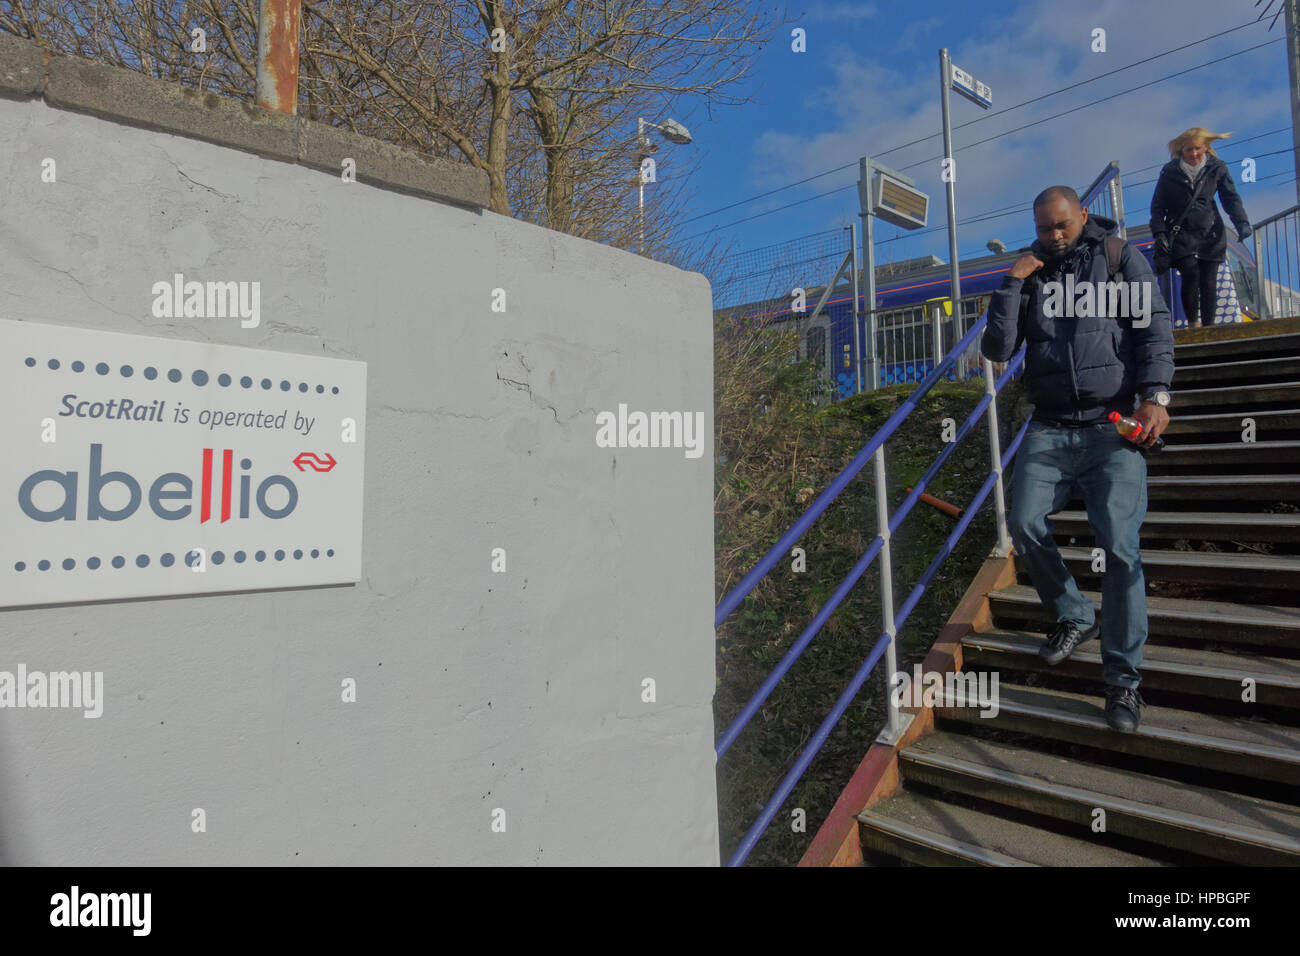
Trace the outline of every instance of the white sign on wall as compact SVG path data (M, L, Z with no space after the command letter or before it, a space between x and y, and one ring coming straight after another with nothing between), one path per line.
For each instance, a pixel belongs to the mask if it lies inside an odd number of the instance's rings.
M366 363L0 319L0 442L0 607L357 582L361 572Z

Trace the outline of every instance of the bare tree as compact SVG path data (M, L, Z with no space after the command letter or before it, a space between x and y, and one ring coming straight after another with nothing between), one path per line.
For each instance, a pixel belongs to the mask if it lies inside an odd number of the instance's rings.
M299 109L305 116L410 148L470 163L489 174L491 210L607 243L635 249L638 234L636 118L660 122L671 113L688 117L693 106L737 105L757 51L771 33L743 0L537 0L304 0ZM52 50L90 57L250 102L254 93L257 0L0 0L0 30L37 39ZM647 191L647 247L661 251L686 182L675 159L664 155L658 169L678 174ZM207 52L191 52L191 30L207 32Z

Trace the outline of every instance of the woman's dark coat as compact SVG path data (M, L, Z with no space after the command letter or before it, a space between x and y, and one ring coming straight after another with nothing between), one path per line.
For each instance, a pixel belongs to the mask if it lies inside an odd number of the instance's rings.
M1243 226L1249 227L1249 221L1226 164L1216 156L1208 154L1198 180L1200 196L1184 220L1171 248L1173 263L1190 255L1206 261L1224 261L1226 254L1226 241L1224 224L1214 200L1216 191L1225 210L1240 234ZM1151 230L1154 237L1168 234L1192 198L1194 185L1175 157L1162 168L1153 196L1151 207ZM1214 183L1201 183L1202 177L1213 177Z

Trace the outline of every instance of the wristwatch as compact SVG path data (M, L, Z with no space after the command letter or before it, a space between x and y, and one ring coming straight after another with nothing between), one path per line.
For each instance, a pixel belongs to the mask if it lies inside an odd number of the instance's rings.
M1166 390L1161 389L1157 391L1141 395L1141 400L1143 403L1152 402L1163 407L1169 406L1171 402L1171 394Z

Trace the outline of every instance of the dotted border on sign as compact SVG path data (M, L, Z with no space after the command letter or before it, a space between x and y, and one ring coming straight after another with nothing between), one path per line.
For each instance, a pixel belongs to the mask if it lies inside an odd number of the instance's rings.
M284 549L278 549L270 553L260 549L250 555L245 550L237 550L229 556L235 564L245 564L251 557L257 564L267 560L284 561L290 556L296 561L308 557L316 559L322 556L329 558L335 557L335 550L331 548L323 550L316 548L309 551L299 548L290 552ZM209 564L222 565L228 557L223 550L215 550L208 555ZM164 567L176 566L176 556L170 552L165 552L158 557L158 563ZM107 561L115 570L128 566L126 556L118 554ZM99 556L93 556L85 560L85 569L93 571L99 569L104 563ZM150 555L138 553L133 562L135 567L146 568L152 563ZM77 560L68 556L57 565L66 571L76 570ZM183 565L191 567L198 561L195 550L184 552ZM35 563L36 570L49 571L56 565L48 559L41 559ZM15 572L23 572L29 569L28 563L20 560L14 563Z
M190 380L195 386L204 387L211 381L209 373L201 368L190 372ZM231 374L223 372L216 375L216 382L221 387L230 387L236 380ZM180 369L172 368L166 371L166 379L173 383L180 383L185 376ZM153 366L146 366L141 373L145 379L152 381L159 377L159 369ZM96 374L107 377L112 371L107 362L97 362L93 369ZM74 360L67 366L75 373L85 372L88 367L84 361ZM136 369L127 363L117 369L123 378L132 378ZM245 389L252 389L255 381L252 376L244 375L238 379L238 384ZM63 366L58 358L47 359L46 368L55 372ZM276 384L273 379L264 377L258 382L263 390L271 390ZM282 392L289 392L294 386L290 380L283 379L277 385ZM313 388L308 382L297 382L297 391L306 394ZM35 357L27 356L24 360L24 365L29 368L35 368L39 363ZM324 394L326 386L317 383L314 387L316 394ZM331 394L340 394L339 386L330 386Z

